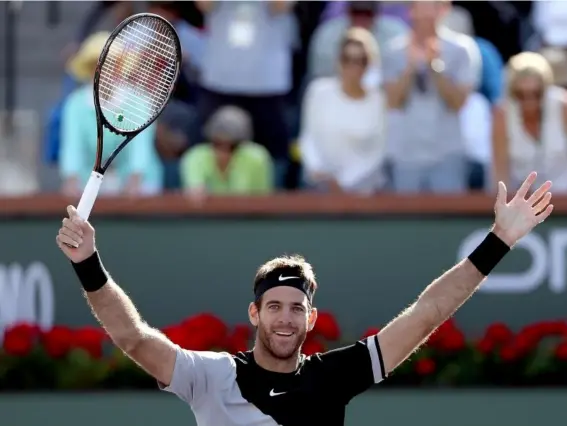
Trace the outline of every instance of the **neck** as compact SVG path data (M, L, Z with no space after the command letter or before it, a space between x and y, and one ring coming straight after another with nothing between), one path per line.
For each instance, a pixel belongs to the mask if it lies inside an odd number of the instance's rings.
M436 36L436 25L434 24L432 25L416 25L414 28L414 32L417 40L423 43L427 40L431 38Z
M541 119L541 109L536 109L538 110L524 111L521 113L522 117L525 122L533 123L535 122L539 122Z
M278 373L290 373L296 371L299 365L300 353L298 352L287 360L282 360L275 358L270 354L265 349L261 343L257 342L256 343L253 350L254 359L257 365L266 370Z
M350 81L342 80L342 89L345 94L350 97L355 99L365 97L365 91L362 86L360 81Z

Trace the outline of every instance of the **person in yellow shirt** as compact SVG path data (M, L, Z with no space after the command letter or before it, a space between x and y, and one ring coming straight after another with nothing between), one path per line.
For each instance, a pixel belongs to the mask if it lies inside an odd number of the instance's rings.
M182 157L180 167L181 180L184 191L190 195L200 196L205 194L218 195L264 195L274 191L274 167L273 160L266 148L252 141L252 131L251 118L247 112L235 106L225 106L217 110L205 124L204 131L207 142L190 148Z

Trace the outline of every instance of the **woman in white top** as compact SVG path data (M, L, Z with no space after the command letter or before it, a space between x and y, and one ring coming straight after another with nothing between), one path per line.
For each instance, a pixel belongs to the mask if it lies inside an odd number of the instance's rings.
M506 96L503 103L495 108L493 126L493 182L501 180L512 187L517 187L521 184L523 175L528 171L534 170L538 172L538 177L541 181L552 180L556 191L567 191L567 140L566 136L567 110L567 91L554 85L552 69L544 57L537 53L525 52L511 58L507 66L507 81Z
M348 31L341 45L339 75L335 77L315 79L307 88L302 108L302 119L299 143L304 171L304 180L308 187L330 191L370 194L375 192L384 186L385 110L384 99L378 85L364 85L364 77L368 69L377 61L378 51L377 44L372 34L361 28L354 28Z

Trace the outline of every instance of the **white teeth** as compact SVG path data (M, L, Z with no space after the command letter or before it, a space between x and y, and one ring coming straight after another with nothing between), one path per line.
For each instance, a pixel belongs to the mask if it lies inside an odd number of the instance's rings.
M292 335L294 333L288 332L286 333L282 332L275 332L277 335L284 336L288 337Z

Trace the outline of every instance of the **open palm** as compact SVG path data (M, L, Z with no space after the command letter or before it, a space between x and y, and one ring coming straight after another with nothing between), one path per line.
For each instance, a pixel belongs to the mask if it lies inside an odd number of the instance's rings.
M495 205L495 221L494 232L507 244L511 247L520 239L530 232L534 227L545 220L551 213L554 207L550 203L552 196L549 190L553 184L549 181L544 183L527 198L529 191L537 177L537 172L532 172L526 179L510 202L507 202L507 190L504 182L499 182L497 197Z

